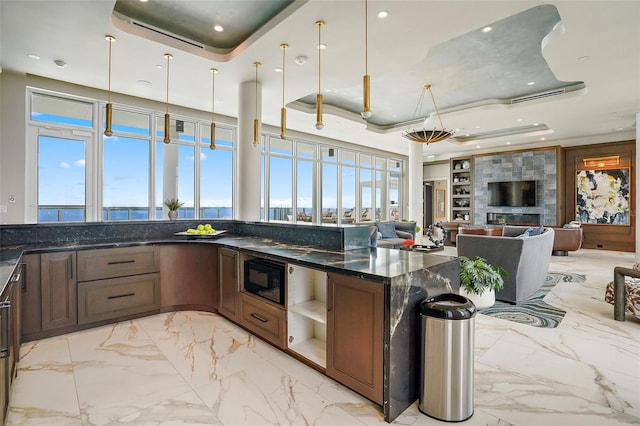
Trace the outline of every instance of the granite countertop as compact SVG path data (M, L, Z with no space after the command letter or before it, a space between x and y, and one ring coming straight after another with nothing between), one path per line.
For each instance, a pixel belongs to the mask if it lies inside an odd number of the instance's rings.
M112 243L79 244L70 242L54 246L49 244L15 247L2 247L2 261L0 261L0 286L8 282L21 254L56 251L122 247L153 244L178 244L182 243L213 244L236 249L252 254L269 257L318 269L359 276L376 281L387 282L392 278L431 267L449 261L454 258L401 250L378 248L369 248L339 251L334 251L282 242L271 239L234 235L227 235L210 239L197 239L180 237L140 241L120 241Z

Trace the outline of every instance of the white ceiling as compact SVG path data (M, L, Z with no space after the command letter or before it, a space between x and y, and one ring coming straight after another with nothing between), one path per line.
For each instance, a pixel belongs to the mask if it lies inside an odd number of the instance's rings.
M547 3L526 1L490 1L370 0L369 5L368 36L368 69L372 79L371 105L373 111L415 110L423 84L431 84L445 127L458 130L459 141L445 141L423 147L424 158L429 161L463 154L534 146L573 145L635 139L635 114L640 111L640 1L553 1L561 22L542 43L542 56L556 80L584 83L585 88L566 94L518 104L494 101L505 96L493 95L486 88L521 84L502 65L497 70L495 64L518 63L524 76L530 68L527 55L522 40L523 24L512 25L513 35L493 34L497 47L477 45L477 51L491 52L484 64L470 58L469 49L481 41L478 30L531 9ZM365 67L364 0L311 0L297 4L249 40L224 58L186 47L180 42L165 44L129 33L112 15L116 0L35 1L0 0L0 64L2 71L32 74L102 89L107 89L107 33L118 38L113 47L112 91L164 102L166 95L166 71L155 66L165 64L164 53L172 53L169 102L206 111L211 109L211 67L216 67L216 113L237 117L239 83L255 79L254 61L260 61L259 78L263 87L263 122L279 127L283 75L273 70L281 65L281 43L288 43L286 71L286 104L302 99L317 92L317 19L326 21L321 38L328 48L322 51L322 87L346 94L355 93L351 102L358 104ZM365 122L343 112L326 107L322 132L315 129L315 114L288 109L287 128L408 155L410 142L400 136L403 128L385 132L367 130ZM463 90L466 99L471 92L485 92L483 100L455 107L453 99L460 98ZM510 130L541 122L551 130L514 135ZM504 132L500 135L462 142L465 134L482 134ZM393 83L403 95L399 102L386 89ZM448 63L433 59L436 53L445 51ZM301 55L308 57L306 65L296 65L294 58ZM61 70L52 61L62 59L69 65ZM386 19L375 18L379 10L389 11ZM27 54L37 54L40 60L30 59ZM152 85L140 85L138 80L146 80ZM431 105L427 96L424 108Z

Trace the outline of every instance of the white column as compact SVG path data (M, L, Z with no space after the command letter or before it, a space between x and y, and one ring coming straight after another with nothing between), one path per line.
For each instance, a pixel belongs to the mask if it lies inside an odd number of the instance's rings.
M240 84L239 93L238 122L238 146L237 153L238 157L237 190L237 219L251 221L260 219L260 196L261 192L260 144L253 146L254 130L254 120L256 116L256 83L257 85L257 115L259 122L258 137L261 133L261 106L262 86L254 81L247 81Z
M640 165L640 150L637 143L640 141L640 127L637 125L640 124L640 113L636 113L636 155L634 169L636 179L635 180L635 203L634 210L630 216L630 220L635 221L635 258L636 262L640 262L640 224L637 219L640 206L640 174L637 165Z
M423 146L421 143L410 142L408 176L409 194L408 198L409 206L408 219L415 220L418 226L422 227L424 219L423 204L423 154L422 156ZM421 232L416 234L416 244L422 244L422 228Z

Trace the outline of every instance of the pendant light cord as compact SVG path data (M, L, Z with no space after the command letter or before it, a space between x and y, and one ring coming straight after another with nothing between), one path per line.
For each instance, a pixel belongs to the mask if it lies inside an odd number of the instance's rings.
M368 75L368 0L365 0L365 75Z
M318 48L317 46L318 52L318 93L321 93L321 40L321 29L323 25L322 21L317 25L318 27Z
M167 74L166 81L166 114L168 114L169 108L169 67L171 55L170 54L166 54L165 56L167 60L167 69L166 76Z
M286 107L285 106L285 53L288 46L287 44L281 44L282 52L282 108Z
M217 71L216 67L211 69L212 77L212 109L211 107L212 115L212 122L214 121L214 117L215 99L215 75Z
M109 42L109 61L108 82L108 103L111 103L111 74L112 54L112 45L113 41L111 39L107 38Z

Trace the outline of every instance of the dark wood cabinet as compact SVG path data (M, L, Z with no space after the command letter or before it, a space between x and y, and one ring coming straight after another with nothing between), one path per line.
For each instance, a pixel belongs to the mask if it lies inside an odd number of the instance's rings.
M217 309L218 291L218 246L199 244L195 245L187 244L177 244L160 246L160 274L162 278L161 283L161 307L163 311L187 310L192 309L213 312Z
M19 263L15 268L9 281L0 295L0 423L4 424L4 422L8 409L11 392L12 383L17 373L16 366L19 358L20 338L20 322L21 306L20 293L24 277L23 270L23 265Z
M42 319L41 308L42 304L41 287L41 271L40 267L41 261L41 254L29 254L21 256L21 261L23 264L23 272L21 293L21 327L22 341L29 341L37 339L42 330Z
M76 251L64 251L62 252L41 253L41 296L42 330L45 331L77 325L77 285L75 269L76 265Z
M219 248L219 286L218 309L220 314L236 322L238 321L239 291L239 254L237 251L225 248Z
M265 340L282 349L286 346L286 311L282 308L253 295L242 292L239 293L239 324Z
M354 277L330 273L328 277L327 312L327 347L326 374L382 406L383 392L383 338L384 316L384 287L382 283L377 283Z
M157 313L160 309L160 259L158 247L153 246L139 246L135 247L114 248L78 251L77 255L78 265L78 301L77 308L79 325L109 321L113 322L146 314Z

